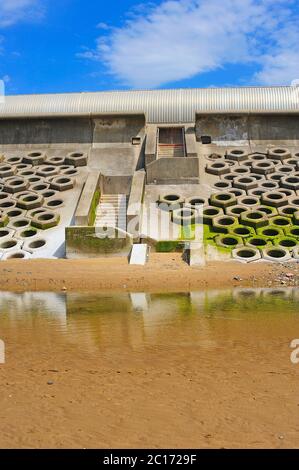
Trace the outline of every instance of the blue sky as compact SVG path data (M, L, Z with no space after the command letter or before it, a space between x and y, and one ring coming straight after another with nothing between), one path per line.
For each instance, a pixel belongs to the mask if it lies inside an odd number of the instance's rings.
M299 78L299 0L156 0L151 2L131 0L112 1L54 0L0 0L0 77L5 81L7 94L95 91L114 89L264 85L286 85Z

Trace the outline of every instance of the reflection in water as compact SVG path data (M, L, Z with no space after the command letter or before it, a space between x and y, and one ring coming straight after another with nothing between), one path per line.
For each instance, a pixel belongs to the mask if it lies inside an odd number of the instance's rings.
M78 346L82 351L91 352L99 350L126 349L137 350L154 346L171 349L177 347L198 347L206 349L219 347L223 340L234 342L238 340L238 323L247 322L246 327L254 332L262 323L265 328L271 328L277 320L284 321L299 316L299 288L283 288L279 289L251 289L213 290L187 293L167 294L126 293L120 294L84 294L26 293L20 294L0 293L0 339L3 333L13 335L17 340L24 332L35 331L34 340L39 341L47 335L49 340L53 338Z

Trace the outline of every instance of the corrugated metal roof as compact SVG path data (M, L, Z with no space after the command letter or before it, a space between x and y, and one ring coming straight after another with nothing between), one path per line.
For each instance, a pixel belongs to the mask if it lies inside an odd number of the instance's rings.
M0 119L9 118L22 118L68 116L86 116L106 114L139 113L145 114L149 123L185 123L194 122L196 113L299 113L299 87L246 87L240 88L179 89L163 90L128 91L118 91L91 93L80 93L6 96L5 102L0 105Z

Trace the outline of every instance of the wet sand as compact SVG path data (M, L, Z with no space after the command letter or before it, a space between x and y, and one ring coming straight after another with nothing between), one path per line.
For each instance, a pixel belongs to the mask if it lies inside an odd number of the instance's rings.
M283 312L264 315L232 315L213 317L197 315L186 318L184 311L172 320L173 308L153 310L152 316L139 314L130 319L124 312L102 315L86 315L77 298L73 310L68 316L67 326L54 327L55 321L42 315L22 316L17 320L8 315L1 321L1 335L7 343L7 364L0 366L0 448L143 448L147 447L164 448L290 448L299 447L299 366L290 363L290 341L299 334L298 317L294 312L285 317Z
M130 266L125 258L121 258L78 260L13 260L0 263L0 291L24 291L28 290L39 291L59 291L64 289L78 291L106 291L111 290L126 291L180 291L194 289L242 286L298 285L298 279L299 270L298 263L290 263L286 265L267 263L256 263L244 264L236 262L213 262L202 268L190 268L182 259L181 254L160 254L152 253L148 264L144 267Z

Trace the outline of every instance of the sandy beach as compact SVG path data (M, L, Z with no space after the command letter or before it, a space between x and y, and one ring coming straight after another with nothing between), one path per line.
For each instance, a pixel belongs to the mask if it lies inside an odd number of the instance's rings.
M269 263L258 263L244 264L236 262L212 262L201 268L190 268L182 259L179 253L173 254L152 254L147 265L143 267L137 266L130 266L125 258L69 260L11 260L0 263L0 291L26 291L30 290L55 291L65 290L72 291L151 291L184 291L200 289L241 286L248 287L265 287L281 285L297 285L298 281L299 267L298 263L289 263L285 265Z

